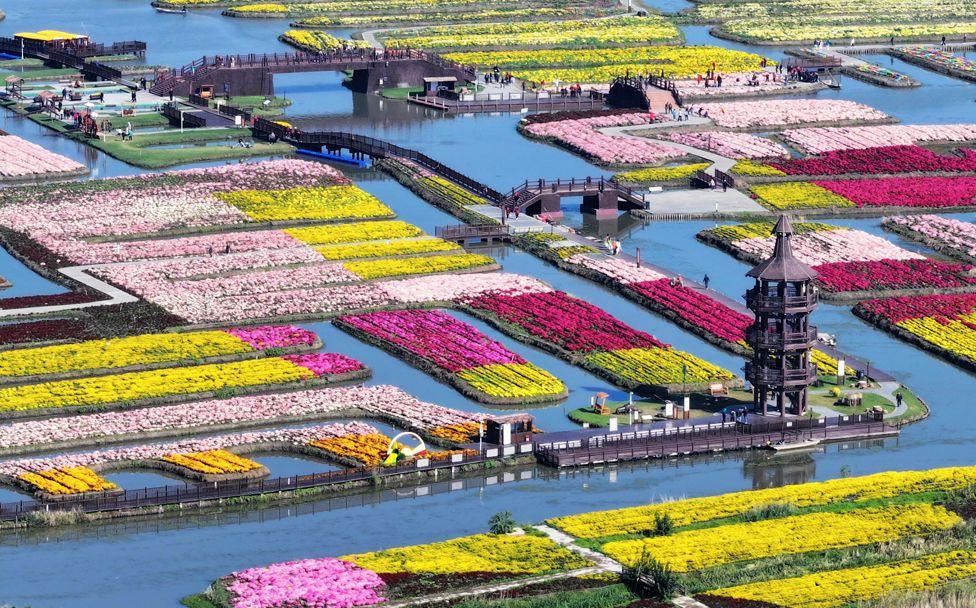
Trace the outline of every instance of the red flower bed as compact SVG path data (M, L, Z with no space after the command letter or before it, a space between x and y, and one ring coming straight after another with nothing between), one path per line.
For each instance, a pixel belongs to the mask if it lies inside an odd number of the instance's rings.
M871 206L925 207L944 208L976 205L976 177L926 177L924 178L882 178L858 180L818 181L814 183L854 202L858 207Z
M976 284L976 278L965 274L971 267L963 264L942 262L926 259L898 260L887 259L878 261L838 262L815 266L819 276L819 281L825 290L832 292L843 292L894 289L933 288L953 288Z
M815 157L777 161L770 161L768 164L790 175L824 175L869 174L920 172L957 172L976 171L976 151L964 149L958 151L959 156L954 155L944 156L916 145L891 146L848 150L839 150L831 151Z
M857 306L864 311L894 323L909 319L932 317L944 324L960 317L976 311L976 294L955 294L953 295L927 295L876 299L860 302Z
M0 326L0 344L10 344L75 339L81 339L89 337L85 324L81 321L70 319L61 319L59 320L49 320L21 323L16 323Z
M0 309L5 310L30 307L62 305L85 303L95 301L101 298L82 292L73 292L69 291L60 294L13 297L0 299Z
M668 278L625 285L627 288L664 306L695 326L726 341L737 342L745 339L744 330L754 321L751 317L734 310L722 303L697 290L686 287L671 287Z
M631 328L599 308L562 292L555 291L514 296L483 296L469 301L468 305L474 309L493 313L505 322L516 325L535 336L556 344L570 351L605 351L636 348L662 348L666 346L651 335Z

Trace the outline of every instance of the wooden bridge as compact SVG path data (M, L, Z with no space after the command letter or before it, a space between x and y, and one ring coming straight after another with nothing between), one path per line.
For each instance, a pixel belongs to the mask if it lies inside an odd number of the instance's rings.
M435 227L435 236L444 240L451 241L465 246L477 243L489 244L498 241L510 241L512 237L511 227L503 225L493 224L474 225L462 224Z
M0 37L0 52L12 55L22 55L41 60L48 64L76 69L89 79L112 81L135 90L139 85L124 78L121 70L105 64L87 60L91 56L102 55L133 54L143 55L146 49L146 43L139 41L116 42L109 45L91 43L70 49L57 49L42 41L19 39Z
M682 105L680 96L675 82L662 76L649 76L641 78L627 75L614 78L606 97L607 105L616 108L639 108L645 110L657 109L657 111L662 111L665 104L669 101L676 105Z
M188 64L158 76L150 91L158 95L175 94L184 97L209 90L214 96L226 92L232 95L274 95L273 74L326 71L353 71L351 87L354 91L365 92L375 90L385 83L390 87L402 82L420 85L424 76L455 76L460 80L473 79L474 74L472 70L434 54L415 50L372 49L345 49L319 53L303 52L204 56Z
M597 177L548 180L542 179L526 181L512 189L501 202L502 206L510 211L517 211L531 215L543 215L549 218L561 216L561 199L567 197L583 197L582 210L600 216L616 215L620 210L645 209L647 204L643 195L611 178Z

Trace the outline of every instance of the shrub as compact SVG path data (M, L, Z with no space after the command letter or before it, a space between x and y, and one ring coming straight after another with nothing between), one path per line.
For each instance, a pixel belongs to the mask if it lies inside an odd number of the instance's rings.
M660 563L645 551L634 566L626 569L622 572L621 578L631 591L643 599L655 599L668 600L681 593L682 582L679 576L673 572L670 566Z
M516 527L516 523L511 512L512 511L503 511L493 515L489 520L489 533L499 535L512 533Z
M798 510L792 503L770 503L765 505L757 506L747 511L743 515L743 519L748 522L754 522L769 519L779 518L794 515Z

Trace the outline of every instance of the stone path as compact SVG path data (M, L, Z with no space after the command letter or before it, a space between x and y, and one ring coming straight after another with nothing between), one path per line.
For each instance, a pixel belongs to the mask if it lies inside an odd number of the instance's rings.
M692 597L687 596L681 596L673 600L673 604L681 608L710 608Z
M575 544L575 538L563 532L544 524L535 526L535 529L545 533L549 539L571 551L578 554L595 563L604 571L619 573L623 571L623 566L618 562L606 555L598 552Z
M63 305L41 306L4 310L0 310L0 320L24 315L35 314L55 313L99 306L103 306L134 302L139 301L136 297L88 274L87 271L95 266L76 266L58 269L60 273L96 291L105 295L107 299L90 302Z
M649 212L656 214L690 214L695 215L714 214L749 213L769 215L769 211L747 195L735 189L726 191L705 189L689 189L687 190L671 190L649 193ZM728 173L738 160L706 150L674 142L655 139L656 143L681 150L686 153L709 161L712 165L704 171L713 175L716 169ZM599 129L601 133L612 136L637 139L646 141L646 138L629 134L633 131L645 131L649 129L674 127L676 123L668 121L649 125L614 127ZM687 123L683 121L678 124L711 124L711 119L694 116Z

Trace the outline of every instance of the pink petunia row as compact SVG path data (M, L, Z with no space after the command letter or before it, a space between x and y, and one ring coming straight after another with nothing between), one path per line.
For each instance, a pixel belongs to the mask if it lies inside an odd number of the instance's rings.
M373 572L346 561L332 558L321 558L279 563L232 573L225 582L230 595L233 608L283 608L287 606L301 606L307 608L349 608L374 605L385 601L384 592L386 585L380 576Z
M781 135L788 143L810 154L820 154L836 150L845 150L882 147L897 145L911 145L919 143L958 143L976 140L976 124L963 124L924 125L883 125L848 127L804 128L784 131Z
M815 99L788 99L784 100L743 101L703 104L702 108L717 126L729 128L751 128L842 121L872 121L885 120L890 118L887 114L866 105L847 100Z
M47 176L51 174L65 173L81 171L85 169L83 165L58 154L53 153L38 145L16 136L4 134L0 139L0 176L13 177Z
M528 132L537 137L553 139L569 148L608 164L656 164L685 155L683 151L653 141L630 137L606 135L598 131L599 127L624 126L650 124L649 113L635 112L630 114L618 114L588 118L563 120L531 124L525 127Z
M723 156L738 159L778 158L788 157L789 153L783 146L769 139L750 134L722 131L703 131L686 133L671 133L666 136L668 140L697 148L714 152Z

